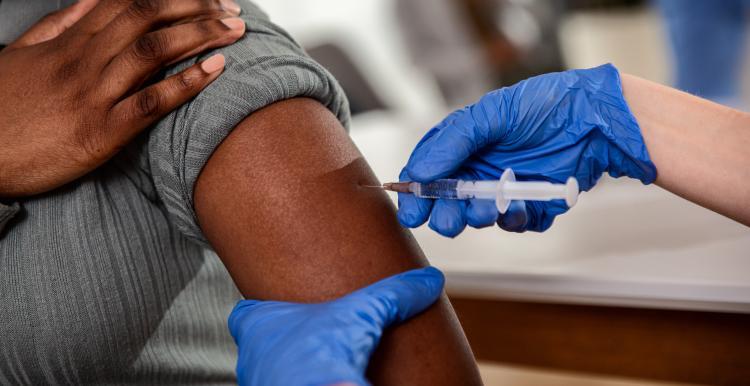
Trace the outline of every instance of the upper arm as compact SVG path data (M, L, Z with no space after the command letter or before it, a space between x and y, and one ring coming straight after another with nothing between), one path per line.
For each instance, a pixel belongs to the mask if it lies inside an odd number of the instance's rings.
M333 77L312 59L288 36L248 1L239 0L248 28L246 37L232 45L218 50L228 58L224 73L190 103L172 112L151 130L143 170L149 170L157 198L174 224L185 235L201 242L208 240L221 257L244 295L255 298L315 301L342 295L385 276L425 264L421 253L408 232L397 224L391 204L383 192L361 190L359 182L374 182L374 176L342 128L348 121L347 101ZM393 384L470 384L478 379L472 355L446 300L385 338L377 355L385 359L375 362L392 371L374 373L393 377ZM202 58L194 58L169 71L175 72Z
M382 191L361 188L361 184L377 184L376 180L367 164L333 115L318 103L306 98L277 103L245 119L218 148L199 177L195 192L195 207L203 232L224 262L244 295L251 298L297 301L321 301L340 296L387 276L427 264L422 253L408 231L398 225L391 202ZM472 355L448 302L443 299L427 312L396 328L387 335L375 355L376 360L370 371L376 383L426 385L479 383Z
M213 247L224 260L244 295L251 298L296 301L318 301L340 296L381 278L426 264L424 257L409 233L398 225L390 202L383 192L360 187L377 183L368 166L339 123L325 108L308 99L296 99L277 103L244 120L214 153L199 178L195 193L195 205L202 230Z
M223 73L194 99L169 114L150 130L146 155L139 160L150 174L159 200L165 207L173 223L181 232L194 240L205 242L194 212L194 187L199 174L213 152L239 123L257 111L277 101L298 97L306 97L318 101L334 114L345 126L349 118L348 102L337 82L325 69L309 57L287 33L272 23L264 13L249 1L238 0L243 10L241 16L247 24L247 34L234 44L205 53L198 57L189 59L169 70L168 75L176 73L194 63L218 52L225 55L227 62Z

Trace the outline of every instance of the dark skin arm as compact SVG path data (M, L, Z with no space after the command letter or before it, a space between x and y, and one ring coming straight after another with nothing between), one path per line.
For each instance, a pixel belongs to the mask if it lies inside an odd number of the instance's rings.
M221 145L212 156L196 184L195 205L201 227L245 297L250 299L315 302L333 299L394 274L427 265L426 259L410 233L398 224L393 206L384 192L360 187L378 183L368 165L334 116L319 103L305 98L275 103L245 119ZM449 302L444 297L425 313L387 332L372 359L367 377L376 385L472 385L481 384L473 356Z

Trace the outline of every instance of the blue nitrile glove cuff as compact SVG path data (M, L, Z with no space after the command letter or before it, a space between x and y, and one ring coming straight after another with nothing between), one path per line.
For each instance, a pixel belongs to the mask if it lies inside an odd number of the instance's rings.
M642 135L640 127L624 98L621 78L619 72L613 64L606 64L592 69L574 71L587 86L583 88L589 93L592 106L599 112L598 116L602 118L597 123L597 127L608 140L610 145L615 151L610 152L609 174L614 177L626 176L638 179L645 184L652 184L657 179L657 169L651 160ZM594 185L594 181L589 186L588 190Z

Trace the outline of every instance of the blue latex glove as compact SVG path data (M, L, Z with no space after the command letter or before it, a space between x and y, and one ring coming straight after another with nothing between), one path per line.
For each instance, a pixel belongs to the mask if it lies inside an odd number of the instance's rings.
M426 134L416 147L400 177L401 181L429 182L440 178L457 178L487 180L498 180L506 168L512 168L519 180L546 180L563 184L570 175L576 177L583 192L591 189L604 171L615 177L627 176L641 180L646 185L656 179L656 168L650 159L637 122L624 100L619 74L615 67L608 64L596 68L541 75L489 93L477 103L455 112ZM430 218L430 228L445 236L455 237L468 225L479 228L497 223L503 229L516 232L548 230L556 216L568 211L564 201L536 202L513 202L506 215L499 215L492 201L464 201L419 199L407 194L400 194L398 218L406 227L418 227Z
M383 280L335 301L317 304L303 304L267 301L240 301L229 317L229 328L238 346L239 356L237 367L238 383L243 386L278 385L331 385L343 383L361 385L369 385L364 375L371 354L377 345L385 328L395 323L402 322L423 311L437 300L442 292L445 279L439 270L431 267L403 273Z

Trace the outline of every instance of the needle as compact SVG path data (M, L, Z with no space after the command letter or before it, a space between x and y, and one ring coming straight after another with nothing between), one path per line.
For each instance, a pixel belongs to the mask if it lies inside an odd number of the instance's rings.
M377 185L361 185L362 187L367 188L372 188L381 189L394 192L407 193L411 192L409 189L410 182L403 182L399 183L393 182L389 182L379 186Z

